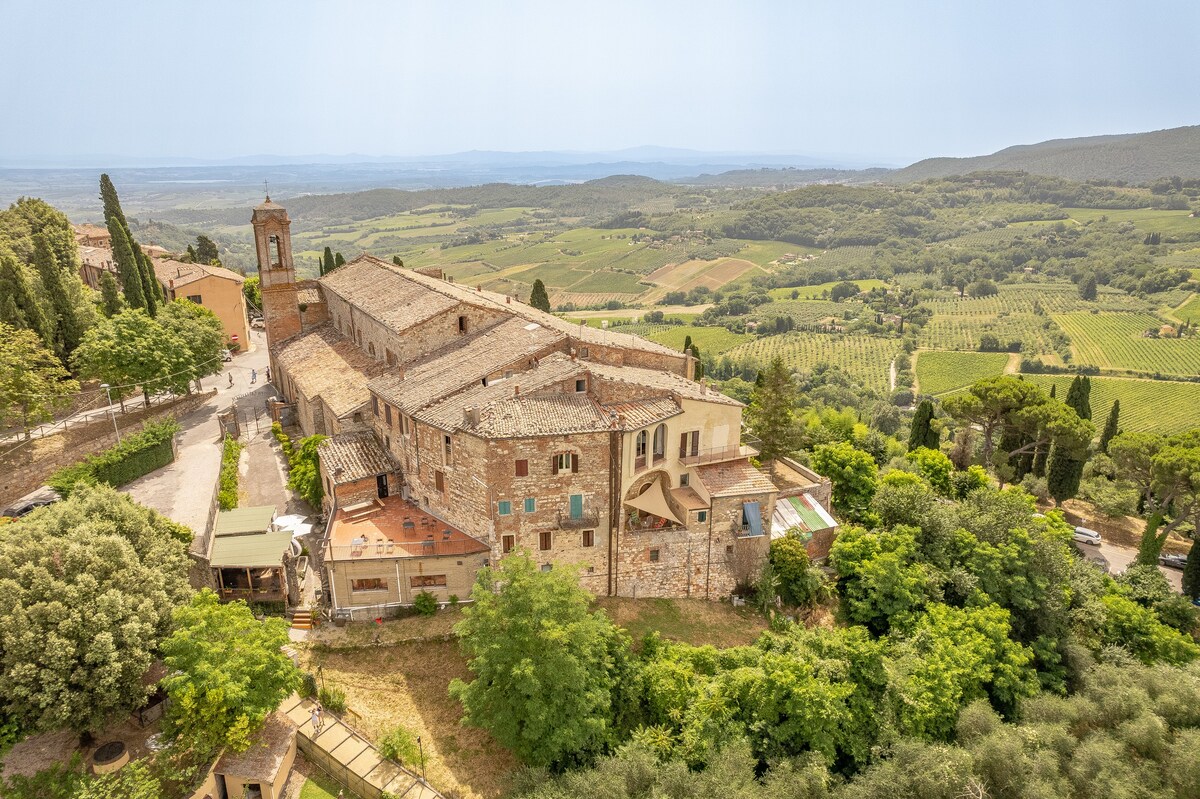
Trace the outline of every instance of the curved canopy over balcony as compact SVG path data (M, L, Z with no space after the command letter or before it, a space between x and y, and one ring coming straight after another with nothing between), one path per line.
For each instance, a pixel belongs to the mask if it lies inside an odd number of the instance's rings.
M660 477L649 484L642 493L630 499L626 499L624 504L655 519L661 519L673 525L681 526L685 524L672 509L667 498L662 479Z

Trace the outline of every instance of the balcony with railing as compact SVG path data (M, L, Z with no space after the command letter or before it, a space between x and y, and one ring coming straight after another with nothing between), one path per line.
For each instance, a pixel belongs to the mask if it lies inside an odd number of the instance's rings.
M686 454L680 454L680 461L682 465L691 466L718 463L758 456L760 451L747 445L735 445L690 451Z
M586 505L582 508L564 510L559 510L557 516L559 529L577 529L594 528L598 526L600 518L599 510L592 506Z

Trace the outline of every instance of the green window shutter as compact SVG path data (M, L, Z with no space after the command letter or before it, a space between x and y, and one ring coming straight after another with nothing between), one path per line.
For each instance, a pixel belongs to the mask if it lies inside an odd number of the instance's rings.
M498 502L498 514L502 516L506 516L511 514L511 502L506 500Z
M526 498L524 501L524 511L527 513L532 513L536 511L536 498Z
M570 517L573 519L578 519L583 517L583 495L579 494L575 494L569 496L569 503Z

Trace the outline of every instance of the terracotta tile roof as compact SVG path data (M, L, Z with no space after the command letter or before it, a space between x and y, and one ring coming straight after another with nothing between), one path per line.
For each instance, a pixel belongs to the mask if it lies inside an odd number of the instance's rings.
M116 270L112 249L106 248L80 245L78 249L80 254L81 262L91 266L109 271L115 272Z
M394 331L402 331L447 311L460 304L458 299L430 290L421 284L407 278L406 274L385 263L368 256L360 256L318 280L320 285Z
M561 343L564 337L557 332L517 317L454 340L448 345L406 365L402 374L391 373L372 381L371 388L388 402L411 414L446 396L482 382L484 378L511 367L514 372L525 369L532 358Z
M225 268L195 263L186 263L169 259L152 259L156 277L164 285L172 285L177 288L210 276L233 281L237 283L243 283L245 279L242 275Z
M490 551L487 544L461 531L401 497L390 496L371 503L371 507L363 510L338 507L331 521L325 552L326 561L367 560L472 554Z
M476 383L465 389L438 400L413 414L418 420L445 430L472 429L472 425L464 424L464 409L471 408L479 410L482 416L483 409L495 403L505 401L514 396L516 386L520 387L522 395L533 394L554 383L570 381L586 373L586 364L571 360L569 356L556 352L540 360L537 366L515 374L512 378L492 381L486 386Z
M325 300L317 281L313 280L297 281L297 288L298 302L303 303L312 304L323 303Z
M353 275L354 271L347 271L352 265L369 263L402 279L421 286L455 301L512 314L566 334L585 343L633 349L670 356L683 362L683 353L634 335L600 330L572 323L559 317L538 310L522 302L510 300L506 295L451 282L397 266L369 255L362 255L322 279L325 284L340 274Z
M246 778L250 781L256 781L283 784L279 772L291 746L296 732L296 725L283 713L276 711L268 716L248 749L238 754L226 752L214 766L215 773Z
M79 237L95 238L99 237L108 238L110 234L106 227L99 225L86 223L84 224L72 224L71 226L75 235Z
M369 357L348 340L342 337L330 323L324 323L305 333L287 340L280 345L277 357L281 366L292 378L298 390L310 399L321 397L340 419L369 402L368 381L383 372L386 366Z
M661 397L620 403L616 403L603 406L605 412L615 413L620 417L624 417L623 429L627 431L636 430L643 428L680 414L684 412L671 397Z
M741 403L699 383L688 379L679 374L658 370L627 366L613 366L605 364L589 362L588 367L590 372L601 379L659 389L665 393L671 393L687 399L741 407Z
M496 402L481 411L479 423L471 427L475 433L488 438L526 437L548 435L559 435L605 431L609 429L609 418L592 399L585 394L556 393L537 396L519 396Z
M334 484L343 484L395 470L396 465L387 452L381 447L374 434L368 431L338 434L322 442L318 448L319 456L322 466Z
M746 460L740 460L694 467L697 476L712 496L765 493L778 491L776 486L761 472Z

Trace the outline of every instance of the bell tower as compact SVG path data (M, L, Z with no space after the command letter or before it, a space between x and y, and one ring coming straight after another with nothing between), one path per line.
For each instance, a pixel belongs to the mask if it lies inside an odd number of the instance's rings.
M301 332L301 321L290 237L290 220L285 209L271 201L269 194L263 203L253 208L252 223L255 238L268 348L273 348L284 340Z

